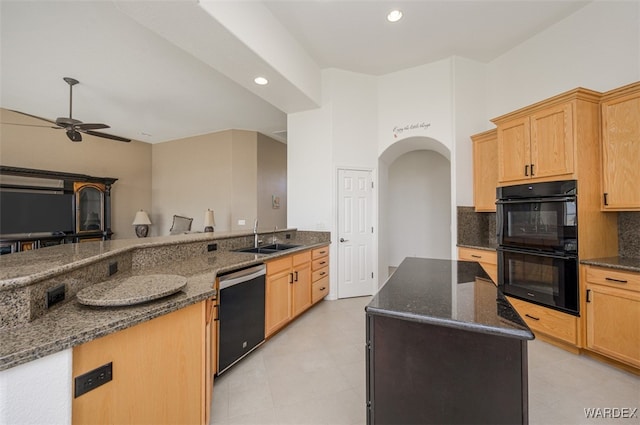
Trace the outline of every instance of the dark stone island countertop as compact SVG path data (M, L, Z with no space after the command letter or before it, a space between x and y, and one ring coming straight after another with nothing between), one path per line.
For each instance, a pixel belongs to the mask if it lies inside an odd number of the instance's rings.
M489 277L479 264L474 262L416 258L406 258L376 295L365 309L368 313L441 326L526 340L534 340L534 335L510 304L491 281Z

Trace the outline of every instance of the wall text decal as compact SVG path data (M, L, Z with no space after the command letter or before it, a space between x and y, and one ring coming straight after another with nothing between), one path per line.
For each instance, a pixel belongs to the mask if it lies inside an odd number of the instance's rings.
M394 126L393 131L394 139L401 135L405 132L422 131L426 131L431 125L431 123L420 122L420 123L407 124L403 126Z

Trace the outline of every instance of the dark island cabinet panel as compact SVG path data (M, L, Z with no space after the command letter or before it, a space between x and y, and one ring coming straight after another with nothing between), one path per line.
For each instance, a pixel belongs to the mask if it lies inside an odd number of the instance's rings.
M368 349L367 370L368 424L528 424L527 397L527 348L525 340L474 332L422 323L412 322L390 317L369 315L367 322Z

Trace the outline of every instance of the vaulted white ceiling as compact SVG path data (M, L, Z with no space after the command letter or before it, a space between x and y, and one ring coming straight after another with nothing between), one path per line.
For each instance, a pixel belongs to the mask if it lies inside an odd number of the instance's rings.
M81 81L74 89L74 117L85 122L105 122L112 127L106 132L152 143L234 128L254 130L282 140L276 132L286 131L286 114L317 107L320 101L321 69L336 68L372 75L382 75L456 55L487 63L584 6L588 1L559 0L555 1L429 1L294 1L204 1L188 0L166 1L1 1L0 6L0 107L51 119L68 115L68 87L62 78L68 76ZM404 11L404 19L392 25L384 19L392 7ZM256 86L252 80L262 74L271 80L268 86Z

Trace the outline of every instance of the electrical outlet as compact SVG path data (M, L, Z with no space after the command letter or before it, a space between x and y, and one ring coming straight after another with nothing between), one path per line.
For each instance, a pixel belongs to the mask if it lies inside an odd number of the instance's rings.
M46 295L47 296L46 301L46 305L47 309L58 303L64 301L65 297L65 291L66 293L65 284L52 288L48 289Z
M238 225L242 226L246 225L246 220L242 219L241 219L239 220L238 221Z
M109 382L113 379L112 362L106 364L84 374L79 376L74 379L74 399L96 388Z
M118 262L117 261L109 263L108 270L108 275L110 276L114 274L118 271Z
M285 239L291 239L291 234L287 233L286 235L285 233Z
M212 244L208 244L207 249L208 252L215 251L218 249L217 243L210 243Z

